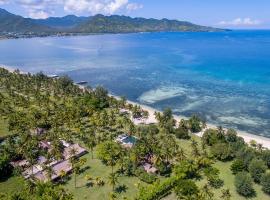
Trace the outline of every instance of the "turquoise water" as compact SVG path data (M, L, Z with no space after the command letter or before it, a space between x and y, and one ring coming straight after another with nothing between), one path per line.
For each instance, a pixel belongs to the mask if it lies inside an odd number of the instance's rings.
M9 66L15 66L24 71L36 72L43 71L49 74L68 74L76 81L87 81L92 85L102 85L108 88L113 94L125 96L132 100L160 109L167 107L171 107L175 113L187 116L197 113L209 122L250 132L259 135L270 136L270 31L234 31L222 33L153 33L117 35L102 35L56 38L38 38L0 41L0 63Z

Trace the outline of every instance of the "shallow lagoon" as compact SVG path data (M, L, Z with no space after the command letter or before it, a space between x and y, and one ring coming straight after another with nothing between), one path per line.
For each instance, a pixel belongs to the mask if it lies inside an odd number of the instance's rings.
M23 71L35 72L42 71L48 74L68 74L76 81L88 81L90 85L103 85L116 95L123 95L132 100L160 109L170 106L176 114L189 116L195 113L201 115L209 122L235 128L253 133L270 137L270 31L234 31L222 33L156 33L104 35L99 35L56 38L58 37L9 40L0 41L0 64L18 68Z

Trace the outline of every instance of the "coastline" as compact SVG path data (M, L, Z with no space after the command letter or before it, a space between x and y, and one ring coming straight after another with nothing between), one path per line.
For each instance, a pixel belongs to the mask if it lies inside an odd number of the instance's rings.
M249 144L249 142L254 140L255 141L259 144L262 144L263 147L266 148L270 149L270 138L265 137L256 135L254 134L239 130L236 130L238 135L239 136L243 138L245 142ZM138 105L144 110L148 111L149 115L149 118L144 122L149 123L157 123L157 121L154 114L156 112L163 112L159 110L149 106L132 101L128 100L127 101L127 102L134 105ZM199 136L197 137L202 137L204 130L209 129L209 128L216 129L217 127L218 126L210 123L205 124L207 125L206 129L205 129L198 133L194 134L195 135ZM173 115L176 121L178 122L182 119L187 119L187 117L178 115ZM109 95L118 99L121 97L114 95L111 94ZM224 130L227 130L227 128L224 128Z
M253 140L260 144L262 144L263 147L270 149L270 138L265 137L256 135L254 134L239 130L236 130L238 134L238 136L242 137L246 143L249 143ZM148 111L149 115L148 119L145 120L145 123L157 123L157 121L154 114L156 112L163 112L159 110L149 106L132 101L128 100L126 102L134 105L138 105L144 110ZM11 72L14 72L15 68L15 67L8 66L0 64L0 67L4 68ZM178 122L182 119L186 119L188 118L183 116L177 115L173 115L176 121ZM207 128L212 128L214 129L218 126L210 123L207 123ZM200 132L193 135L197 135L198 137L202 137L204 130ZM108 95L111 96L117 99L121 98L120 97L116 95L110 94ZM26 72L20 71L21 73L26 74ZM84 86L80 86L78 87L83 87L84 89ZM225 127L224 130L227 130Z

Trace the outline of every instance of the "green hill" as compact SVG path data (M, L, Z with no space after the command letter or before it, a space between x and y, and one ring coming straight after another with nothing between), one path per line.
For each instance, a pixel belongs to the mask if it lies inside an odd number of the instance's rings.
M0 32L14 32L19 33L34 32L38 33L45 32L51 32L54 30L53 29L43 25L41 25L34 23L32 19L23 18L23 17L10 13L5 10L0 8Z
M155 19L135 18L130 18L132 17L114 15L112 16L97 15L92 17L87 21L80 24L74 28L74 32L89 33L116 33L151 32L167 32L165 31L172 32L205 32L220 31L224 30L215 28L202 26L193 24L189 22L173 20L164 19L160 20Z
M126 33L149 32L209 32L224 31L226 30L209 27L197 25L189 22L183 21L164 19L160 20L156 19L134 18L126 16L113 15L111 16L105 16L100 14L88 17L78 17L74 15L70 15L62 17L52 17L45 19L37 19L25 18L21 16L15 15L5 10L0 8L0 37L8 38L29 37L57 35L95 34L110 33Z

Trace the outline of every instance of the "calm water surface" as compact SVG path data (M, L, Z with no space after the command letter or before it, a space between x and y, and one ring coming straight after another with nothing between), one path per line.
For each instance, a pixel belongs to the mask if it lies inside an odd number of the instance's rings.
M201 115L209 122L235 128L270 137L270 31L234 31L223 33L153 33L118 35L100 35L77 37L49 38L42 38L11 40L0 41L0 63L4 65L15 66L23 71L36 72L42 71L48 74L68 74L76 81L88 81L91 86L102 85L109 89L113 94L125 96L132 100L158 108L171 107L176 114L189 116L195 113Z

